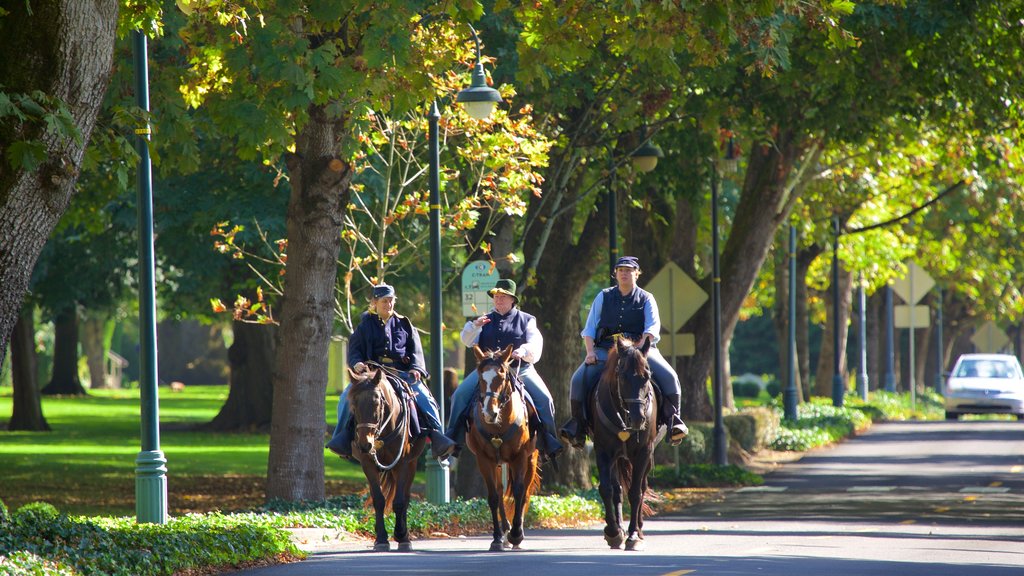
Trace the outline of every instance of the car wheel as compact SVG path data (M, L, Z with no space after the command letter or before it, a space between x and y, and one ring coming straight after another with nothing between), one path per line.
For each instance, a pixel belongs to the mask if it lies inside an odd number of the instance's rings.
M954 421L959 419L959 414L955 412L946 411L945 414L945 418L946 420L950 420Z

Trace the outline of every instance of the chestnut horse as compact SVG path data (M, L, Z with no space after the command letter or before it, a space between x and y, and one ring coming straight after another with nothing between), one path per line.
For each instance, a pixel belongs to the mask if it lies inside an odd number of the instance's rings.
M507 543L518 550L524 538L523 523L531 495L539 488L538 457L535 438L529 428L527 407L521 386L515 386L513 379L514 371L509 365L513 349L511 345L500 351L482 351L477 345L472 348L478 364L480 403L472 410L471 423L467 436L467 446L475 455L478 467L486 485L493 526L493 539L489 551L503 551ZM504 462L508 467L507 482L503 489L501 466Z
M625 540L626 550L641 550L643 546L643 514L651 512L645 503L648 487L648 475L653 467L653 452L657 435L657 401L646 356L650 348L650 341L645 338L643 346L636 347L630 340L619 338L611 349L591 403L594 448L599 472L599 491L604 504L606 526L604 530L605 539L611 548L618 548L623 544L622 515L622 497L624 489L628 494L630 507L628 536Z
M411 551L407 525L407 515L411 490L419 457L424 450L425 438L410 438L411 407L396 391L395 386L404 387L405 383L399 378L385 374L383 367L369 369L360 374L349 371L351 381L348 399L355 426L353 457L358 460L368 481L371 499L375 514L375 538L374 551L389 551L390 547L384 516L389 510L393 510L395 518L394 537L400 551Z

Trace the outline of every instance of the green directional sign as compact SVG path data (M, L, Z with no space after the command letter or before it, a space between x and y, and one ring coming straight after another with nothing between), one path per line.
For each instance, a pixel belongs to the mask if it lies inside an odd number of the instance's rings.
M491 297L486 293L494 287L500 278L500 274L491 262L486 260L469 262L463 270L462 279L462 314L466 317L476 317L487 313L491 307Z

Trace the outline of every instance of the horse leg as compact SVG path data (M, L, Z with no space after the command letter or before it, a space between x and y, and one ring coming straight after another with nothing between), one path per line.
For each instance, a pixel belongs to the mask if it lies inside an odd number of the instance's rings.
M378 552L391 550L384 518L384 512L386 503L377 474L375 469L373 475L367 474L370 486L371 497L375 514L375 538L374 551Z
M643 510L647 486L647 477L650 470L650 458L639 457L632 470L632 477L630 482L629 499L631 507L630 521L628 529L628 535L625 545L625 550L639 551L645 548L642 531L643 519Z
M596 458L599 472L599 490L605 509L605 519L604 538L610 547L616 549L622 544L624 538L619 520L616 511L615 494L617 490L620 494L622 489L618 485L618 480L614 476L612 469L613 463L611 456L605 452L598 449Z
M533 480L534 469L532 460L533 450L528 452L524 449L516 460L515 464L510 466L513 475L512 484L512 491L514 502L514 516L508 538L514 549L518 549L525 536L523 526L523 520L527 488Z
M505 532L503 525L505 521L502 500L502 493L499 480L500 468L492 461L486 461L478 455L478 464L486 485L488 496L488 503L491 513L493 530L492 535L493 539L489 551L503 551L504 547L503 542Z
M396 481L396 492L393 506L395 517L394 539L398 544L397 551L406 552L413 550L411 544L408 533L407 518L412 483L414 478L416 461L410 460L399 465Z

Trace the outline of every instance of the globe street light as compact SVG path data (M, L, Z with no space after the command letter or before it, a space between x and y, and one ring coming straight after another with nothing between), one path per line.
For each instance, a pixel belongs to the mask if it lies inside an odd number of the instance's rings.
M429 193L431 316L430 320L431 352L429 371L436 382L435 394L441 415L445 414L445 392L443 388L442 283L440 224L439 127L440 113L436 100L432 104L428 114L429 126ZM498 91L487 85L482 63L480 44L476 31L470 26L476 46L476 64L470 87L459 92L455 100L465 105L468 114L475 119L486 119L502 99ZM428 501L436 504L450 502L449 469L432 459L428 459L426 476Z

